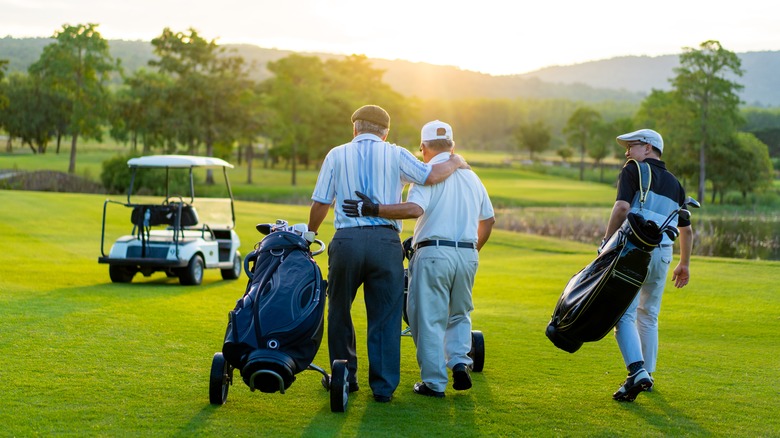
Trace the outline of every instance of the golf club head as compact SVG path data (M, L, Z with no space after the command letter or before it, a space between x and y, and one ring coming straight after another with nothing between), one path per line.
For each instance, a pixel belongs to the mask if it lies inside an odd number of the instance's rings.
M681 209L678 214L680 219L687 220L685 221L690 220L691 216L691 215L690 211L683 209Z
M700 208L701 207L700 203L693 198L689 196L686 199L685 204L692 207L696 208Z
M265 223L263 224L258 224L257 223L256 228L261 234L266 235L270 234L270 233L272 229L272 224L269 224Z
M664 229L664 231L667 235L674 242L679 235L679 230L675 227L669 226Z

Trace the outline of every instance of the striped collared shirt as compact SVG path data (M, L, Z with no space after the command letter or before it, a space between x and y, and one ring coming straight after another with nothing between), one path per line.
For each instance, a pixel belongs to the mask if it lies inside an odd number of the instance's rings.
M334 148L327 154L319 174L311 200L325 204L336 202L334 210L335 216L334 224L336 229L372 225L393 225L397 231L401 231L401 221L375 217L350 218L345 215L341 207L345 199L359 199L354 191L360 191L370 197L373 202L381 204L396 204L402 201L403 186L410 183L424 184L431 170L431 166L420 161L410 152L404 148L384 141L372 134L360 134L349 143Z

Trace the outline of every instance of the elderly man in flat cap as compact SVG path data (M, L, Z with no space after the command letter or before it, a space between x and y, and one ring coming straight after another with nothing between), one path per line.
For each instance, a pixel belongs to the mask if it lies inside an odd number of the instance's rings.
M399 235L402 225L402 221L371 216L347 217L342 208L343 201L353 197L355 190L364 193L376 204L400 204L404 185L411 183L423 185L441 182L461 167L468 167L461 157L453 154L447 161L434 165L423 163L405 148L386 142L391 119L384 109L375 105L365 105L354 112L352 118L354 139L350 142L333 148L327 155L321 168L313 194L308 227L316 232L326 216L331 204L336 201L334 208L336 232L328 250L328 340L330 360L347 359L349 392L358 391L356 343L351 308L359 287L363 285L367 317L367 344L369 367L368 381L376 402L389 402L400 381L400 332L403 297L403 250Z

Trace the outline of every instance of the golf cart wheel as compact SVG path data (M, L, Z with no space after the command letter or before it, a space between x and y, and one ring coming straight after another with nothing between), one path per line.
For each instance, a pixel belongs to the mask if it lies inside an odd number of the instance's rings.
M237 250L234 256L233 267L229 269L221 269L221 275L224 280L232 280L237 279L240 277L242 270L242 261L240 253Z
M332 372L330 380L330 406L332 412L345 412L347 407L348 399L348 377L347 360L334 360L332 366Z
M226 402L228 395L229 387L232 382L232 369L225 359L221 352L216 352L213 357L209 385L209 399L211 404L218 405L222 405Z
M187 267L180 272L179 277L180 284L185 285L200 285L202 281L204 272L204 263L202 258L196 254L190 260Z
M477 330L471 331L472 341L472 345L471 350L468 355L472 358L473 362L472 370L475 372L482 372L484 366L485 354L484 337L482 332Z
M136 271L133 267L116 265L109 265L109 275L112 282L117 283L130 283L135 275Z

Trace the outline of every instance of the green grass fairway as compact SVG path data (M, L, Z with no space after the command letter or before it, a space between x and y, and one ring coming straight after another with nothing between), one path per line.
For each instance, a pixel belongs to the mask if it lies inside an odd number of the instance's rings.
M419 375L411 338L402 339L402 381L391 404L374 403L366 380L365 313L361 293L353 307L358 333L360 392L351 394L346 414L330 413L328 393L321 387L319 373L303 371L285 394L252 393L237 375L225 406L209 405L208 379L213 353L220 351L229 311L244 291L245 280L223 281L216 270L208 270L202 286L185 287L159 273L145 279L139 274L132 284L111 284L106 265L98 265L103 196L12 191L0 191L0 377L3 399L0 415L3 436L405 436L414 437L523 436L777 436L780 432L778 358L780 351L780 263L694 257L691 285L681 290L668 287L661 318L661 348L654 392L641 394L634 403L617 403L610 398L627 374L612 334L571 354L556 349L543 334L551 312L567 280L595 256L595 247L497 230L483 251L475 291L474 328L485 334L486 358L484 373L473 373L474 389L460 393L448 388L444 400L416 396L411 390ZM307 207L241 202L237 204L238 230L245 255L260 237L253 225L285 217L292 223L307 221ZM118 234L130 232L129 212L117 207L109 222L109 245ZM327 367L327 346L325 340L314 363ZM332 237L332 223L327 222L319 236L328 243ZM327 267L327 255L316 257L324 271Z

